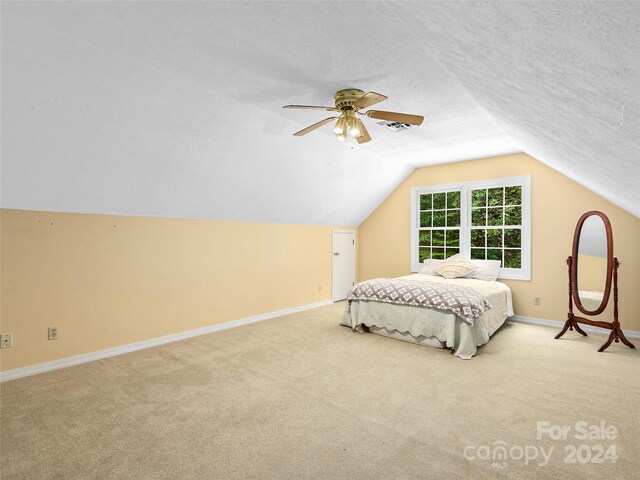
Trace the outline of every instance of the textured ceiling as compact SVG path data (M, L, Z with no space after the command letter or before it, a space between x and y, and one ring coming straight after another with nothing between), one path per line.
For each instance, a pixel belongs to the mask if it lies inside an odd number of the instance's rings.
M205 2L2 2L2 206L8 208L357 226L415 167L524 150L638 215L639 195L630 185L638 183L638 5L602 5L453 3ZM364 145L337 143L327 127L299 139L290 134L327 116L321 111L285 111L280 106L291 103L331 104L332 93L345 86L377 91L391 97L379 108L425 115L423 126L395 134L366 119L373 141ZM357 12L339 12L357 5Z
M457 79L479 104L524 151L640 217L640 60L640 2L570 2L449 2L445 5L429 5L429 9L414 3L397 2L393 6L394 17L407 25Z

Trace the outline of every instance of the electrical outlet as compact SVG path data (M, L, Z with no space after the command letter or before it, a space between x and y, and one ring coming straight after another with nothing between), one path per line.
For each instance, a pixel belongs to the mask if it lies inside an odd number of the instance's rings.
M533 304L536 305L541 305L541 297L534 297L533 300Z
M5 348L11 348L13 345L13 334L9 333L5 334L0 335L0 348L4 349Z
M49 327L48 330L48 340L53 340L58 339L58 333L59 335L58 328L59 327Z

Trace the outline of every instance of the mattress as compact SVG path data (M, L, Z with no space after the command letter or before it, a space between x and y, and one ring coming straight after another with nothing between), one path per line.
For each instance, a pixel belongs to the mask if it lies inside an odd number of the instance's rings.
M477 318L472 326L450 312L430 308L388 304L370 301L353 301L347 304L341 324L353 328L364 324L372 333L431 346L440 346L453 349L454 355L464 359L470 359L476 354L478 346L485 344L495 332L513 312L511 291L505 284L474 279L446 279L442 277L422 274L416 274L399 278L457 285L473 288L486 297L492 308Z

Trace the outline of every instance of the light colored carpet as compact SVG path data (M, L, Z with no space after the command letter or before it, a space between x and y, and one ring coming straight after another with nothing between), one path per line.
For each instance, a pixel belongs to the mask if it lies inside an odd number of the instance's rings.
M1 388L1 479L522 479L536 478L625 479L640 478L640 354L616 344L603 354L595 352L604 337L592 335L584 340L571 332L562 340L553 340L554 329L520 324L506 324L473 360L463 361L447 352L368 334L356 334L338 324L344 304L335 305L3 384ZM501 440L509 447L555 447L548 465L542 466L508 458L506 465L464 458L464 448L492 446ZM616 440L579 441L570 433L567 441L536 440L536 421L568 426L582 420L594 425L603 420L619 429ZM617 463L564 463L566 445L617 445Z

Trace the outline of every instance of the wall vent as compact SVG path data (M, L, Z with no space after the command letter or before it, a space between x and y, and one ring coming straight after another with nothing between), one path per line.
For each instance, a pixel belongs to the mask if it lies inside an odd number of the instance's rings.
M398 132L404 130L405 130L411 127L411 125L403 123L388 121L382 121L377 123L379 124L377 125L381 125L388 128L389 129L394 132Z

